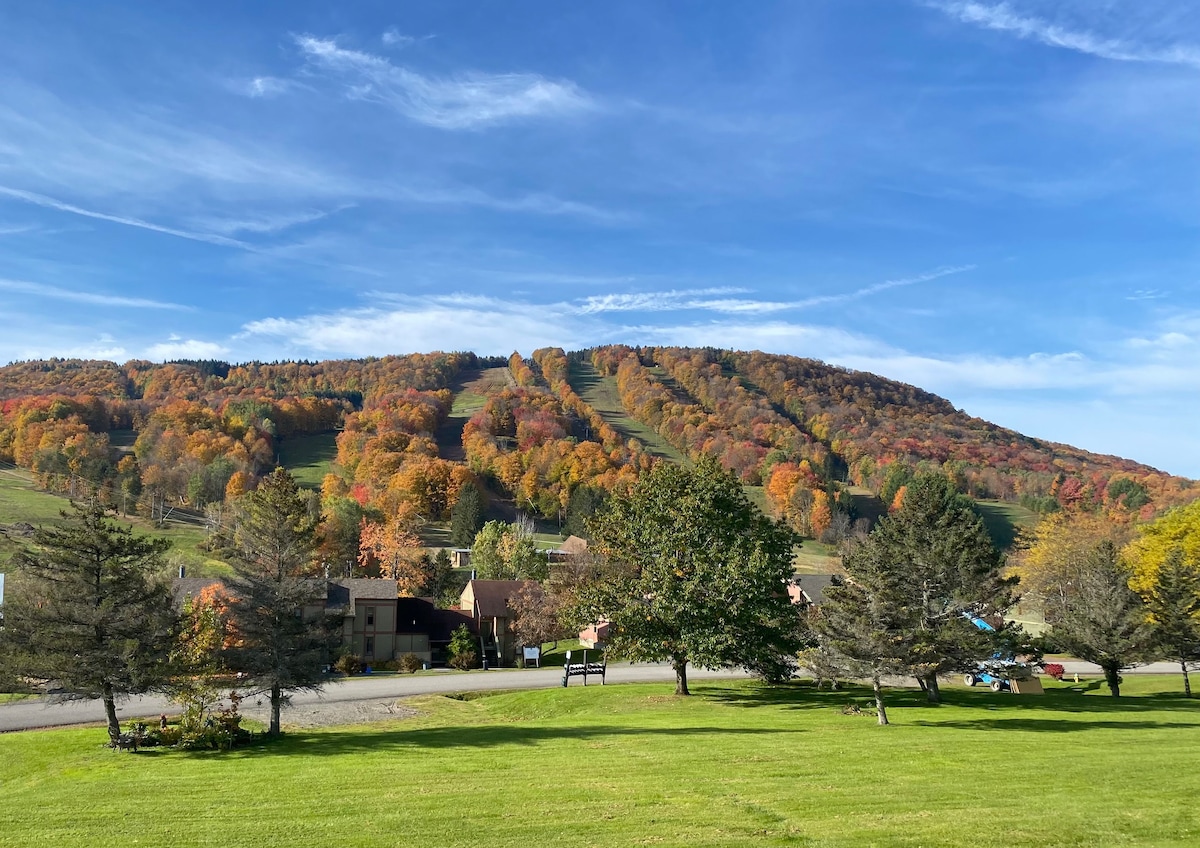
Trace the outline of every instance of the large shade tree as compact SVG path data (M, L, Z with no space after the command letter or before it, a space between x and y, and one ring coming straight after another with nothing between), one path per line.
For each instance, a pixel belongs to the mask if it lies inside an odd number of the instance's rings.
M786 583L792 574L793 533L762 515L746 496L741 483L707 458L691 469L664 463L641 477L627 494L613 496L591 526L594 548L609 559L610 567L602 579L579 588L573 614L578 623L607 619L612 625L609 645L616 652L635 660L670 661L676 673L676 694L689 695L687 672L689 664L707 668L742 666L774 678L786 676L799 644L800 614L787 598Z
M41 527L35 534L31 546L14 555L15 578L9 584L0 639L0 652L13 675L53 686L57 696L67 699L102 699L109 733L114 744L120 732L115 703L121 697L166 689L171 676L170 658L178 626L163 557L171 542L139 536L110 519L97 499L73 506L58 526Z
M233 564L235 576L230 586L229 620L239 639L229 650L228 666L250 676L251 686L269 695L271 712L269 733L279 734L281 709L291 692L320 689L324 681L323 667L328 661L333 638L324 616L324 581L319 579L314 555L318 544L315 520L293 478L284 470L279 468L239 501Z

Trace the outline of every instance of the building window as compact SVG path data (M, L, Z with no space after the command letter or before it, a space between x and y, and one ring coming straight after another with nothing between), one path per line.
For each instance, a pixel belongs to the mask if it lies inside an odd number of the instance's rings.
M373 659L374 647L374 642L373 637L369 636L364 638L364 659Z
M375 607L366 607L366 627L373 627L375 623Z

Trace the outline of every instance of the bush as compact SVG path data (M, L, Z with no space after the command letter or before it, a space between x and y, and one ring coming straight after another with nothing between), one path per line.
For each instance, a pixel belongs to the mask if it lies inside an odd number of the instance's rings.
M474 651L465 651L454 655L449 661L449 665L453 668L466 671L478 667L478 654Z
M399 670L400 666L398 660L384 660L372 664L372 669L377 672L384 671L393 672Z
M1042 667L1045 673L1055 679L1061 681L1065 672L1064 665L1057 663L1047 663Z
M363 666L361 660L356 655L347 653L338 658L334 664L334 668L343 674L352 675L361 673Z
M464 624L455 629L448 647L449 658L448 663L451 667L462 670L474 668L478 665L479 659L475 647L477 643L475 638Z
M413 673L422 668L423 662L416 654L410 652L403 655L399 658L397 664L400 671L408 673Z

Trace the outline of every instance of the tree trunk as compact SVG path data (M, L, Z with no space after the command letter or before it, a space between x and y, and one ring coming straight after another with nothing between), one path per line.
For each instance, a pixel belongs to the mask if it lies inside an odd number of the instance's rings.
M1185 657L1181 656L1180 658L1181 670L1183 676L1185 695L1185 697L1191 698L1192 696L1187 662Z
M103 703L106 715L111 747L116 747L121 731L119 721L116 714L114 693L111 684L105 683L103 687Z
M676 687L675 694L685 696L690 695L687 679L687 659L677 659L673 661L673 665L676 675Z
M941 703L940 698L940 689L936 672L927 674L922 680L922 688L926 692L927 701L931 703Z
M1107 684L1113 697L1120 697L1120 681L1119 666L1111 664L1106 664L1101 666L1104 672Z
M881 686L879 676L875 675L872 680L879 725L884 726L889 724Z
M274 684L271 689L270 701L271 707L271 715L269 729L269 734L273 736L279 735L281 731L281 725L280 718L282 699L282 694L279 684Z

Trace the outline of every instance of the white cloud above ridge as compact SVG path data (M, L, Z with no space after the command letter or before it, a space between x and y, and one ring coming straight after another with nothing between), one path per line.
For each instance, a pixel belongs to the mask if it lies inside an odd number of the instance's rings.
M152 361L163 361L179 359L220 359L230 355L231 349L223 344L194 339L183 339L177 336L173 336L167 341L150 345L145 350L143 356Z
M475 72L444 78L434 78L395 64L378 55L340 47L334 39L299 34L294 40L310 66L342 79L347 98L384 103L414 121L439 129L456 130L473 129L518 119L578 114L595 108L595 101L573 83L556 81L531 73L486 74Z

